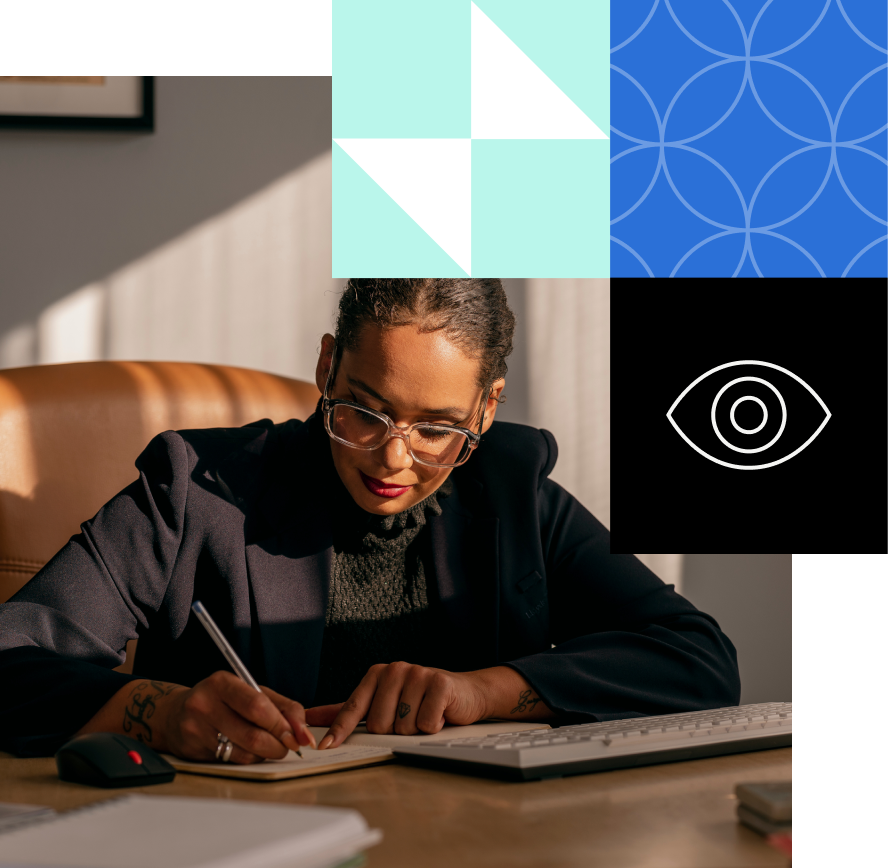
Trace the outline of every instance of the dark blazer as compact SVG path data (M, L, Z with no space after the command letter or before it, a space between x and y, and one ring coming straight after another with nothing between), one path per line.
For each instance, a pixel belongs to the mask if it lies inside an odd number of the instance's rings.
M26 754L49 753L80 727L129 679L143 677L191 685L227 664L190 612L191 601L201 598L257 680L310 707L316 688L332 559L331 451L319 417L276 425L266 420L241 428L167 432L154 438L136 462L140 478L116 496L0 611L0 672L5 694L0 719L0 746ZM452 472L454 491L428 526L433 575L428 577L430 598L440 600L445 626L442 660L455 672L507 663L525 676L549 707L570 721L604 719L732 705L740 700L735 649L713 619L699 611L630 555L611 555L607 530L574 498L549 478L558 450L550 432L507 423L494 423L469 461ZM123 660L127 639L140 638L132 677L111 670Z

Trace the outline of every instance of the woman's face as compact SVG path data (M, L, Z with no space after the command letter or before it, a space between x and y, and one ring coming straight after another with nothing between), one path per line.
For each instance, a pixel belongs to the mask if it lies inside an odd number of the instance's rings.
M369 325L363 328L357 350L343 352L328 397L356 402L385 414L398 426L403 427L422 421L452 424L477 431L479 409L483 394L477 383L480 362L470 358L440 332L422 333L413 325L384 329ZM335 468L354 500L365 511L382 515L398 513L425 499L443 483L452 469L426 466L413 461L403 439L391 438L379 448L367 451L352 448L330 439ZM330 334L323 336L316 376L317 387L323 391L331 365L334 341ZM501 379L495 382L486 406L482 432L488 429L494 418L498 397L506 381Z

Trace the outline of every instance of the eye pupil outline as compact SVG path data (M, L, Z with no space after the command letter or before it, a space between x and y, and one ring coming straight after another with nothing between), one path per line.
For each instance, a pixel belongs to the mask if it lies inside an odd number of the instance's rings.
M711 410L711 419L713 428L719 440L727 447L739 453L751 454L764 451L774 445L782 435L787 421L787 412L785 402L779 390L769 382L759 377L746 376L732 380L720 389L713 402ZM748 381L758 382L768 387L776 394L781 406L782 414L782 419L780 427L776 435L765 445L757 448L747 449L736 447L726 440L719 430L716 420L716 411L718 402L724 392L731 386L739 382L746 382Z
M767 407L758 397L748 395L740 398L735 401L731 408L730 415L730 419L735 429L740 432L746 434L754 434L761 430L767 422L768 418L768 414ZM736 422L735 415L737 406L745 401L754 401L760 406L763 412L763 417L761 422L756 428L748 429L744 429Z
M833 415L820 396L800 377L782 366L759 360L739 360L722 364L712 368L692 381L677 397L666 413L666 417L679 435L688 445L702 456L715 463L728 468L742 470L751 470L766 469L784 463L805 449L821 432ZM732 367L742 365L759 366L770 368L780 371L800 383L816 400L824 411L825 417L813 434L800 446L788 455L774 461L763 464L753 465L734 464L715 457L706 452L694 443L682 430L673 417L674 412L681 401L698 383L717 372Z

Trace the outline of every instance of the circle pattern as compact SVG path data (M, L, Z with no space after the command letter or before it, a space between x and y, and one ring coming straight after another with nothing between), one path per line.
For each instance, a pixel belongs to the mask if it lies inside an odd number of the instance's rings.
M869 191L885 189L888 177L888 104L880 89L888 79L888 49L875 17L855 0L757 1L737 8L728 0L696 3L679 0L636 0L612 5L612 258L612 276L687 276L705 271L706 276L883 276L888 274L888 217L883 200ZM647 185L639 173L650 173L641 157L654 150L658 157ZM650 123L638 121L644 111L652 113L658 137L650 139ZM778 219L767 202L794 203ZM854 116L853 129L842 135L842 117ZM676 87L676 71L688 76Z

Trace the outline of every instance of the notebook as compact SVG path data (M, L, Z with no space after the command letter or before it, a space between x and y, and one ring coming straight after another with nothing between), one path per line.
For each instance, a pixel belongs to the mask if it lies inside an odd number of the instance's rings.
M64 866L68 868L232 868L329 868L342 865L382 839L381 831L369 829L362 816L352 809L281 805L219 799L200 799L183 797L130 795L59 814L21 829L0 834L0 866Z
M319 751L302 747L303 759L291 751L286 757L257 764L245 765L188 761L167 754L163 755L178 771L251 780L272 781L344 770L393 760L392 747L424 741L446 741L454 738L481 737L500 733L549 728L546 723L520 723L505 721L492 721L463 726L446 726L438 733L431 735L422 733L410 736L369 734L364 725L359 725L340 747ZM326 733L328 727L309 727L318 743Z

